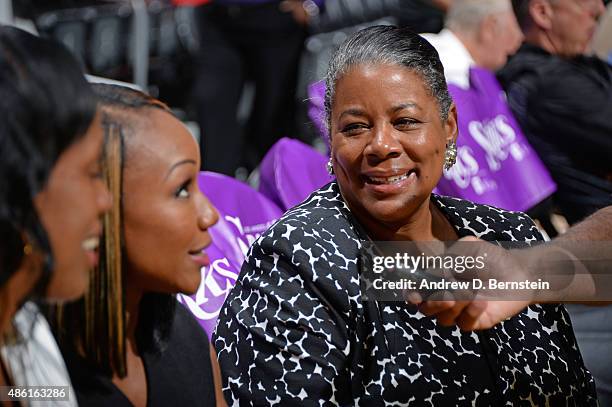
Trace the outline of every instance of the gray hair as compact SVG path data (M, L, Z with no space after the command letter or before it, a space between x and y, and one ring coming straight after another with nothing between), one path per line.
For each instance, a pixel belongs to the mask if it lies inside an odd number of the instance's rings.
M434 47L422 37L405 28L379 25L367 28L357 32L348 38L335 52L330 61L326 77L325 112L328 129L331 129L331 108L334 101L337 81L353 67L359 65L368 64L372 65L381 64L403 66L419 74L422 78L429 92L437 101L441 120L446 120L452 103L445 80L443 66Z
M476 30L484 18L491 15L507 12L512 10L510 0L454 0L447 14L445 21L445 26L455 32L472 32Z

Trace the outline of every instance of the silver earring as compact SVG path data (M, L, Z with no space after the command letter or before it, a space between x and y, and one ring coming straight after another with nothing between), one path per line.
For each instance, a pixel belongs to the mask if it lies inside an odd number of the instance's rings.
M449 170L456 162L457 152L457 146L454 140L451 140L446 146L445 156L444 161L444 168L445 170Z
M330 156L330 158L326 165L326 169L329 175L332 176L334 174L332 158Z

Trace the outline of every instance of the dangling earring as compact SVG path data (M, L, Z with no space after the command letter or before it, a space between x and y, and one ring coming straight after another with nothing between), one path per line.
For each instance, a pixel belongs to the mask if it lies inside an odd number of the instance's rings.
M444 162L444 168L445 170L449 170L456 162L457 152L457 146L455 141L451 139L451 141L447 143L446 148Z
M333 166L333 162L331 156L328 162L327 161L326 168L328 173L331 177L334 173Z

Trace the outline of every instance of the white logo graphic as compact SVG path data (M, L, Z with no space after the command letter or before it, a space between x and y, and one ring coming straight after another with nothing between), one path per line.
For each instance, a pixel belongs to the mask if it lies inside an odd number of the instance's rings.
M469 134L483 150L485 159L489 170L494 172L499 170L506 159L510 156L516 161L522 161L529 151L527 146L520 143L516 140L516 134L505 115L498 115L494 119L486 121L471 121L468 125ZM476 194L481 195L488 191L497 189L497 183L487 175L486 171L482 171L472 147L465 145L458 146L456 163L451 169L443 171L445 179L451 180L461 189L472 188Z
M520 161L524 158L526 151L525 147L521 146L516 140L516 134L514 130L510 125L506 116L499 115L492 120L483 122L475 121L469 123L468 128L469 132L472 137L482 148L486 154L487 164L492 171L498 171L501 167L501 163L506 160L510 153L516 161Z

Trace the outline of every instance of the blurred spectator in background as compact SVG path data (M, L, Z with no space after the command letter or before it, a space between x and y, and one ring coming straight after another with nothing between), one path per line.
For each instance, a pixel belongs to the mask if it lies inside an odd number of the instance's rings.
M612 204L612 121L612 70L607 64L597 58L584 55L596 27L597 19L604 11L603 2L599 0L576 1L572 0L513 0L518 20L525 35L525 42L517 53L499 73L498 78L507 91L510 106L533 146L549 169L558 185L558 191L554 199L571 225L598 209Z
M605 11L602 0L513 0L513 6L519 23L525 36L525 42L497 76L508 93L509 104L531 143L549 169L558 186L555 198L557 204L571 225L598 209L612 204L612 99L612 68L600 59L584 55L594 33L598 17ZM609 345L612 338L612 311L611 307L597 308L581 308L569 307L578 341L586 363L595 378L601 405L612 405L612 359L609 355Z
M215 0L199 7L197 17L200 33L201 52L198 64L198 78L194 95L204 148L201 153L207 169L233 176L238 167L245 166L250 170L254 168L274 142L281 137L294 135L295 94L298 65L306 34L306 25L311 16L316 15L323 0ZM251 79L256 87L252 110L243 133L237 120L237 109L246 79Z
M519 47L522 39L522 35L513 13L510 0L455 0L449 10L445 20L445 28L438 34L427 34L423 35L437 50L444 66L446 81L465 88L469 87L469 67L476 65L494 71L500 68L506 63L508 56L513 54Z
M600 57L602 59L608 62L608 64L612 64L612 3L607 2L607 10L603 17L600 20L599 25L594 36L592 44L593 53Z

